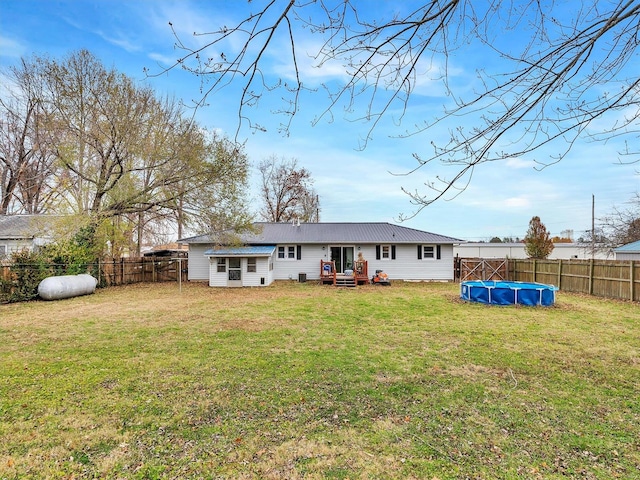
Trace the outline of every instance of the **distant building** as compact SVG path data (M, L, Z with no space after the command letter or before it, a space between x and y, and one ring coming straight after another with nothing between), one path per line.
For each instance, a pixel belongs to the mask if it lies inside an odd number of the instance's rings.
M528 256L525 251L525 244L520 242L506 243L487 243L483 242L471 243L454 244L454 255L464 258L505 258L526 259ZM581 244L571 243L555 243L554 248L548 258L551 259L588 259L592 258L590 249ZM612 257L611 252L605 252L599 251L595 253L594 258L601 259L607 259Z
M154 246L148 249L143 252L143 256L173 257L187 257L189 249L188 245L184 244L174 243L169 243L169 244Z
M44 215L0 215L0 259L5 258L15 252L24 250L35 251L40 247L53 241L51 230L52 217Z
M615 260L640 260L640 241L636 241L619 247L613 250Z

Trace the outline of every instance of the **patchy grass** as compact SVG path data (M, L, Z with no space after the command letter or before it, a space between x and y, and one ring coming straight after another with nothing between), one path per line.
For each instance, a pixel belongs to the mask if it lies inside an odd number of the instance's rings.
M456 284L401 284L343 290L311 283L282 283L263 289L214 289L198 284L185 285L181 294L174 284L128 286L101 290L94 295L55 302L36 302L0 306L0 479L44 478L441 478L638 478L640 474L640 311L638 305L559 293L556 308L490 307L458 301Z

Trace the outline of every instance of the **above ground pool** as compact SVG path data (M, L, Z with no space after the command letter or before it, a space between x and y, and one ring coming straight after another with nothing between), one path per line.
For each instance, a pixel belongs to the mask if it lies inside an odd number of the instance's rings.
M555 302L555 293L557 289L556 286L537 283L502 281L465 281L461 283L461 290L460 297L465 300L482 303L496 305L513 305L517 304L531 306L552 306Z

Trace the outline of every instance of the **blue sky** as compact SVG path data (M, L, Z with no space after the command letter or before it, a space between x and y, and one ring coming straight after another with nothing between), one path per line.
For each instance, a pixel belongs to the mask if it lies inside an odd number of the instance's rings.
M424 184L439 175L452 174L451 167L433 165L406 176L399 175L417 166L411 154L428 148L431 140L446 135L445 127L407 138L397 138L398 134L431 117L448 101L440 85L424 76L399 125L399 110L384 120L374 132L365 149L359 149L360 139L368 133L368 125L335 111L333 117L324 117L313 127L312 122L326 105L326 97L320 92L305 94L288 136L279 135L277 126L280 121L274 113L276 97L263 100L251 113L268 128L266 133L241 129L238 139L246 142L246 151L253 165L270 156L294 158L312 173L320 200L322 221L395 221L400 214L410 214L414 208L400 188L428 193ZM146 80L143 68L159 72L181 54L175 50L170 21L182 39L198 46L206 37L193 37L193 32L206 32L241 19L247 8L245 1L147 0L130 1L114 0L0 0L0 67L5 68L32 54L61 58L73 51L87 48L105 64L153 87L159 94L174 96L188 102L200 98L200 84L197 78L178 69ZM402 225L473 241L487 240L493 236L524 236L532 216L539 215L553 236L569 228L578 237L591 226L591 203L593 194L596 200L596 217L605 215L615 206L623 206L640 188L639 165L618 165L620 145L613 141L603 143L578 142L563 161L538 172L534 160L549 162L551 152L540 151L529 157L486 164L476 169L468 188L453 200L436 202ZM197 111L197 118L204 126L234 135L237 127L237 105L230 89L209 97L209 105ZM479 59L477 55L465 56L460 51L450 58L450 81L472 88ZM319 88L321 82L338 82L341 77L335 69L312 69L312 58L302 65L308 87ZM265 65L274 75L287 76L292 69L288 59L273 54ZM368 1L367 8L391 9L398 2ZM314 40L310 37L300 36L299 50L313 51Z

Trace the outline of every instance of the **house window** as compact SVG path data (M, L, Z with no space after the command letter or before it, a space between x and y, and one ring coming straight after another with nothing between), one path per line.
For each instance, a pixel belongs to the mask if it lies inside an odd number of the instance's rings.
M4 258L7 254L7 246L5 245L0 245L0 258Z
M247 259L247 272L250 273L255 273L257 270L257 266L256 259L255 257L251 257Z
M376 255L376 260L396 260L396 245L375 245Z
M222 258L221 257L217 258L217 272L220 273L225 273L226 271L226 258Z
M418 245L418 259L423 259L434 260L432 259L440 260L442 254L441 249L441 245Z
M279 246L278 251L277 258L281 260L292 260L301 259L301 246L291 245L287 245L285 246Z

